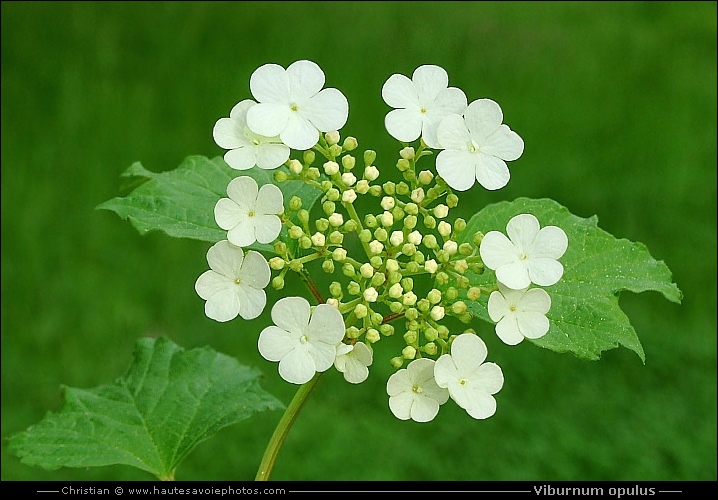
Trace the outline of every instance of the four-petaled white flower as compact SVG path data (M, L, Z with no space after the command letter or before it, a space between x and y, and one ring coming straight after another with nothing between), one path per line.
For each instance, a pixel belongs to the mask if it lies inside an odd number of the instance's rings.
M435 362L434 373L437 386L448 389L451 398L471 416L476 419L484 419L493 415L496 410L496 399L492 396L502 388L504 379L500 367L494 363L483 363L487 355L487 347L481 338L471 333L466 333L458 336L453 340L451 347L451 354L444 354Z
M265 137L254 133L247 127L246 120L247 110L257 103L248 99L240 102L233 107L228 118L220 118L216 123L213 129L213 136L216 143L221 147L228 150L224 156L225 162L232 168L238 170L247 170L256 166L263 169L274 169L286 162L289 157L290 151L289 147L281 143L280 137Z
M508 237L499 231L491 231L484 236L480 245L480 255L485 265L496 272L497 280L513 290L521 290L527 288L531 282L541 286L549 286L557 283L563 273L563 265L557 260L566 252L568 241L565 231L556 226L546 226L541 228L536 217L530 214L521 214L511 218L506 227Z
M411 419L418 422L427 422L432 420L438 413L440 405L444 404L449 398L449 393L447 389L439 387L434 378L434 369L435 361L428 358L420 358L412 361L407 367L391 375L387 383L387 392L389 396L389 405L392 412L396 417L402 420Z
M320 132L336 131L343 127L348 117L348 101L340 91L334 88L323 88L326 76L316 63L304 59L291 64L286 70L277 64L265 64L254 71L250 78L250 91L258 103L247 110L247 125L254 133L269 137L279 136L284 144L295 150L308 150L318 143Z
M337 354L337 347L345 336L345 327L342 315L335 307L327 304L319 304L312 313L309 301L300 297L285 297L276 302L271 311L271 317L275 324L264 329L259 335L258 346L260 354L269 361L279 361L279 374L286 381L296 384L303 384L309 381L316 373L325 371L332 366Z
M443 150L436 156L436 170L451 188L460 191L466 191L477 181L487 190L498 190L508 183L510 175L506 162L518 159L523 152L524 144L522 139L506 125L502 124L503 116L501 109L497 103L489 99L479 99L468 105L463 117L456 114L445 117L438 126L437 136Z
M385 126L390 135L401 142L411 142L421 136L428 147L437 149L441 147L437 135L437 128L444 117L450 114L462 115L467 106L467 99L463 91L454 87L448 87L448 75L443 68L433 65L424 65L417 68L412 75L412 79L400 74L391 75L382 88L382 97L387 104L395 109L389 112L385 118Z
M337 346L336 357L334 361L335 368L344 375L345 380L351 383L356 384L360 383L367 379L369 373L368 368L373 362L373 356L372 349L362 342L358 342L353 345L341 343Z
M216 203L214 211L216 221L220 228L228 230L227 239L235 245L243 247L253 244L256 240L261 243L270 243L276 239L281 230L281 219L276 215L283 211L283 196L281 191L275 184L265 184L260 188L253 178L246 176L242 176L234 179L228 184L227 191L229 198L222 198Z
M550 310L551 300L547 292L540 288L513 290L498 282L499 290L492 292L489 298L487 308L491 320L497 323L495 329L499 338L508 345L518 345L524 338L535 339L540 338L548 332L550 324L545 314Z
M268 263L262 255L254 251L248 251L245 256L242 248L232 245L228 240L222 240L211 247L206 255L210 269L199 276L195 284L195 289L199 296L206 301L205 312L208 317L220 322L229 321L239 316L250 321L260 315L266 303L266 295L264 289L270 281L271 273Z

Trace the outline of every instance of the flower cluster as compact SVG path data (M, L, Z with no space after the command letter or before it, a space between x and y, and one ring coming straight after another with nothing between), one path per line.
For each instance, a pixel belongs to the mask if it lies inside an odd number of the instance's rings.
M468 324L476 310L485 304L500 339L510 345L545 335L549 329L550 296L543 288L555 284L564 273L559 260L569 244L565 233L555 225L541 228L537 217L523 213L508 221L507 236L495 230L484 234L461 219L448 217L460 200L454 191L467 191L477 182L489 191L504 187L510 178L507 162L520 158L524 147L522 139L504 123L500 106L487 98L469 103L463 91L449 85L446 71L436 65L419 66L411 77L391 74L380 92L390 109L384 123L389 134L402 143L395 166L398 176L382 180L373 149L356 156L358 141L349 135L342 140L339 131L348 119L348 101L338 89L326 88L324 72L312 61L298 61L285 68L272 63L259 67L250 78L251 99L244 99L214 125L213 135L217 145L227 150L223 158L231 168L249 173L232 179L214 209L215 222L228 236L210 248L207 257L210 269L199 277L194 288L205 303L206 316L217 321L258 318L266 304L265 286L283 290L288 273L294 273L307 284L316 306L303 297L287 296L271 306L272 324L261 331L257 346L263 358L278 363L280 377L293 384L303 384L333 366L351 384L361 383L368 377L376 342L400 331L405 345L388 360L397 371L386 381L390 409L397 418L422 422L434 419L441 405L452 399L474 419L488 418L497 410L494 396L503 386L503 373L495 363L486 362L487 346L473 330L452 333L442 320L449 314ZM327 294L319 291L309 273L319 269L332 277ZM251 173L254 168L273 170L274 183L259 185ZM478 286L471 279L489 269L496 275L494 287ZM320 198L310 202L287 185L309 185ZM435 155L435 166L419 167L420 160ZM356 203L364 195L369 203ZM267 247L274 256L266 260Z

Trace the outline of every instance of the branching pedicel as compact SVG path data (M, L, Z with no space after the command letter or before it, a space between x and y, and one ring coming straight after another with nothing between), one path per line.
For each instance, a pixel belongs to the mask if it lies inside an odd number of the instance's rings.
M348 118L348 101L337 89L324 88L324 73L311 61L297 61L286 69L273 64L263 65L251 75L250 88L255 101L244 99L214 125L214 139L227 151L223 159L234 169L274 169L286 164L289 170L276 170L274 181L300 180L323 191L320 201L325 216L313 221L299 196L284 201L282 191L271 183L259 187L254 179L243 175L232 180L213 211L217 225L227 232L227 240L216 243L206 255L211 269L197 279L196 291L206 302L206 316L218 321L257 318L267 302L263 288L269 284L282 290L287 272L299 273L319 305L312 307L303 297L285 297L272 306L271 314L274 325L261 331L257 347L264 358L279 362L279 374L290 383L303 384L333 365L350 383L360 383L368 377L375 343L401 329L406 345L390 362L397 371L387 381L390 408L396 417L423 422L432 420L449 397L476 419L491 417L497 408L493 395L503 386L503 371L494 363L485 363L487 346L472 330L455 336L441 321L448 313L467 323L472 319L465 303L489 293L488 311L500 339L510 345L543 336L549 329L550 295L539 286L551 286L560 280L564 269L559 261L569 245L565 232L557 226L542 227L532 214L515 215L506 228L508 236L496 231L471 234L470 242L458 243L457 236L468 226L462 218L449 222L449 213L460 201L454 191L467 191L476 181L490 191L506 186L510 176L506 162L521 157L524 141L504 123L500 106L487 98L468 103L462 90L448 86L448 74L438 66L427 65L417 68L411 80L403 75L393 74L383 86L382 97L392 109L385 117L387 132L404 144L396 165L404 180L380 182L375 151L365 150L357 165L357 139L348 136L341 144L339 131ZM337 277L330 285L325 303L304 266L319 259L323 271ZM483 273L485 267L495 271L498 281L491 287L471 286L466 272ZM273 243L277 255L267 262L259 252L241 250L255 242ZM354 202L366 194L376 199L376 212L359 215ZM430 275L435 285L427 291L414 286L415 276ZM279 239L282 224L288 227L289 242ZM292 150L304 150L301 160L288 158ZM437 150L435 175L428 159ZM421 139L418 149L406 144Z

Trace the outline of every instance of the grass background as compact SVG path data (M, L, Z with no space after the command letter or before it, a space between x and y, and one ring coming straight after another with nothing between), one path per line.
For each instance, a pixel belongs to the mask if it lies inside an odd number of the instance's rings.
M255 338L266 322L218 324L207 319L192 284L205 269L208 244L153 234L141 238L129 224L93 207L118 194L119 174L136 160L155 172L172 169L190 154L221 155L211 136L213 123L249 94L248 79L254 68L271 61L285 66L298 59L312 59L326 71L327 85L338 88L350 99L350 118L343 131L378 152L377 165L393 166L398 146L383 129L382 83L393 73L411 74L419 64L437 64L448 70L451 85L462 88L470 100L488 96L501 104L508 124L526 140L525 154L511 165L512 181L498 193L474 187L456 214L468 217L487 203L524 196L553 198L581 217L599 215L599 226L617 237L645 243L655 258L666 261L685 297L682 305L671 304L656 293L624 294L620 300L645 347L646 365L625 348L609 351L596 363L539 349L528 342L515 347L503 346L484 323L491 360L501 365L506 376L494 418L476 422L453 404L446 404L432 423L400 422L390 414L384 389L395 347L378 345L372 374L365 383L351 387L337 373L323 378L297 421L280 454L272 478L282 480L716 480L716 2L672 2L3 2L2 12L2 439L25 429L61 406L60 385L88 388L113 381L126 370L137 337L162 334L186 348L209 345L265 372L264 388L287 403L296 389L279 378L275 366L258 356ZM177 470L177 479L251 480L280 412L271 412L228 428L199 446ZM48 471L22 465L2 444L2 480L150 479L149 474L126 467ZM285 292L306 294L298 286ZM270 290L270 303L281 295Z

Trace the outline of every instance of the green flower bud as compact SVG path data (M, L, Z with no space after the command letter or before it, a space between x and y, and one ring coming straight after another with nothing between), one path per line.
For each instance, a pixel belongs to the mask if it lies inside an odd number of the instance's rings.
M404 216L405 215L403 209L398 206L396 206L391 212L395 222L397 222L401 220Z
M409 277L406 277L401 280L401 285L404 292L407 292L413 290L413 278Z
M474 246L479 247L483 239L483 233L479 231L474 234L472 238L472 242Z
M347 171L351 170L354 168L356 160L353 156L349 155L344 155L341 160L343 168Z
M343 231L347 233L356 231L358 227L356 221L349 219L349 220L345 222L343 227Z
M473 247L468 243L463 243L459 245L458 250L459 254L466 256L471 255L473 251Z
M474 301L478 300L481 295L481 289L478 287L472 287L468 289L467 293L467 297L469 300Z
M302 199L297 196L292 196L289 202L289 209L293 211L296 211L302 208Z
M355 307L353 312L358 319L361 319L367 316L368 312L368 308L363 304L360 303Z
M369 191L370 187L368 181L364 179L358 181L355 188L357 193L361 194L365 194Z
M409 330L405 332L403 336L404 340L407 344L416 344L418 340L418 332L411 330Z
M402 302L404 306L412 306L416 303L417 299L417 297L414 293L413 291L409 291L404 294L404 295L402 299Z
M382 273L379 272L374 274L371 281L371 285L375 287L379 287L379 286L383 285L386 280L386 276Z
M303 171L303 167L302 163L295 159L291 159L290 161L289 159L289 170L294 174L299 174Z
M361 265L360 269L360 273L363 278L367 279L372 277L374 273L374 270L370 263L365 263Z
M327 231L329 227L329 223L328 219L324 218L319 218L315 223L317 230L323 232Z
M374 231L374 237L379 241L384 242L387 240L388 236L387 230L383 228L379 228Z
M335 230L330 233L329 238L329 243L335 245L340 245L343 243L343 239L344 235L340 232Z
M347 289L348 293L355 296L360 294L361 293L361 289L360 285L356 282L351 280L347 286Z
M438 333L438 337L441 339L447 339L449 335L449 328L444 325L438 325L437 329Z
M306 177L311 180L315 180L319 178L320 176L320 172L318 168L314 167L309 167L311 168L308 168L306 173Z
M419 270L423 265L425 261L425 257L423 253L422 252L417 250L413 257L412 258L415 263L419 265Z
M331 260L324 260L322 264L322 268L324 272L329 274L333 273L335 269L334 262Z
M382 324L383 318L381 314L376 312L372 312L370 316L371 323L378 326Z
M404 179L408 182L413 184L416 180L416 175L414 171L410 169L405 170L402 175Z
M365 168L363 175L364 179L371 182L372 181L376 180L380 174L379 170L374 166L370 165Z
M322 204L322 208L325 214L329 216L335 213L336 207L335 203L327 200Z
M300 260L296 259L294 259L289 262L289 267L292 271L299 272L303 269L303 264Z
M457 261L454 264L454 270L460 274L464 274L468 269L468 264L466 260L462 259Z
M415 151L413 147L409 146L402 148L399 153L402 159L403 158L409 160L411 160L415 158Z
M335 281L329 285L329 290L332 297L337 298L341 298L342 294L342 287L340 283Z
M396 187L395 183L390 181L386 181L383 185L382 184L383 190L386 194L391 196L395 194L396 190L395 192Z
M396 185L396 193L403 196L406 195L410 192L410 188L406 183L402 181Z
M464 301L455 301L451 306L451 310L454 315L462 315L467 312L467 307Z
M424 200L425 196L425 194L423 188L419 187L420 188L417 188L412 191L410 196L413 202L419 204Z
M369 228L374 228L378 225L376 217L372 214L367 214L364 219L364 225L368 227Z
M458 204L459 199L458 196L453 193L451 193L447 195L446 200L446 204L447 204L449 208L455 208Z
M303 249L307 249L311 248L313 244L311 239L307 236L305 235L301 237L300 237L298 243L299 241L299 246Z
M415 261L411 261L406 264L406 268L407 272L412 273L417 273L421 269L420 265L416 262Z
M448 274L442 271L437 273L435 279L437 284L441 286L448 284L449 278Z
M416 354L416 349L411 346L407 346L402 350L402 354L404 358L408 360L412 360L415 358Z
M328 200L333 201L338 201L341 197L339 190L335 188L331 188L326 192L326 196Z
M416 321L419 317L420 316L419 312L416 308L412 307L408 307L405 313L405 318L409 321Z
M411 230L415 228L417 224L417 217L414 215L408 215L404 220L404 227L409 230Z
M426 340L432 342L438 338L438 331L435 329L431 327L427 327L424 331L424 336Z
M304 235L303 229L299 226L296 226L296 225L289 228L288 233L289 237L293 239L298 239Z
M381 337L379 333L376 329L370 328L366 333L365 337L368 342L373 343L379 341Z
M397 301L398 302L392 302L388 305L392 313L400 313L403 309L403 305L402 303Z
M300 222L304 223L304 224L308 223L309 219L309 213L306 209L302 209L298 212L297 216Z
M315 154L314 151L310 150L306 150L303 154L303 158L304 162L306 165L310 165L314 162L315 158Z
M467 225L466 221L462 218L457 218L454 222L454 229L457 234L460 233L465 230L465 229Z
M452 256L445 250L442 249L437 252L436 253L436 257L439 262L444 263L448 262Z
M332 251L332 259L338 262L341 262L346 259L347 253L345 249L343 248L337 248ZM352 265L347 263L352 270L352 274L353 272L353 267Z
M346 151L352 151L357 148L358 144L357 139L353 137L350 136L345 139L342 145L343 149Z
M470 283L469 279L465 276L457 276L456 279L457 284L461 289L465 289L469 287Z
M321 182L321 187L322 191L326 193L328 190L332 188L333 184L331 181L327 180Z
M423 348L424 352L425 352L429 355L436 355L438 351L437 345L432 342L428 342Z
M335 158L342 154L342 147L337 144L333 144L335 145L331 145L328 149L330 156L335 157Z
M470 324L473 318L471 314L467 312L467 313L464 314L458 317L458 318L462 323L466 324Z
M408 170L409 169L411 165L409 161L403 158L400 158L397 162L396 167L400 172L404 172Z
M283 288L284 286L284 278L281 276L276 276L276 277L272 279L271 284L274 289L279 290Z
M458 291L457 289L453 287L449 287L444 293L445 298L449 301L452 301L458 298Z
M284 182L288 180L288 175L285 171L278 170L274 172L273 177L275 181L279 183Z
M376 269L380 268L383 262L383 261L382 257L377 255L378 256L373 256L369 259L369 263Z
M381 186L377 185L374 185L369 188L369 194L376 197L381 196L383 192Z
M273 246L274 249L276 253L282 255L286 254L287 250L287 244L282 241L276 241Z
M434 217L430 215L426 215L423 220L424 226L429 229L432 229L436 227L436 221Z
M358 328L354 326L350 326L350 327L346 329L346 336L351 339L355 339L359 337L361 333L361 332Z
M376 158L376 152L372 150L365 150L364 153L363 157L365 165L366 166L368 166L373 164Z
M373 236L370 230L368 229L363 229L359 234L359 238L361 242L366 243L370 242L372 240Z
M428 311L430 307L430 302L425 298L421 298L417 303L417 308L420 312L424 313Z
M351 277L355 276L355 270L353 266L349 263L348 262L342 265L342 272L345 276L350 277ZM343 250L345 249L340 249Z
M382 324L379 326L379 330L382 335L389 336L393 335L394 331L394 327L392 325L388 324Z
M340 135L338 131L325 132L324 137L328 145L333 145L338 143L340 139Z
M400 369L403 365L404 361L404 357L392 357L390 361L391 366L396 369Z
M430 171L426 170L419 172L418 179L421 184L427 185L431 182L433 178L433 173Z
M285 262L283 258L279 257L272 257L268 262L271 269L276 270L280 270L284 268Z

